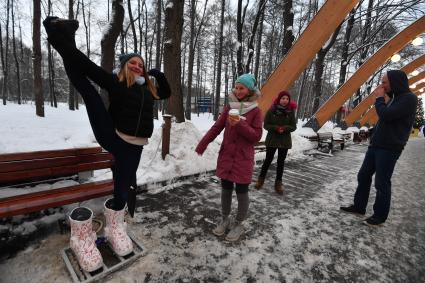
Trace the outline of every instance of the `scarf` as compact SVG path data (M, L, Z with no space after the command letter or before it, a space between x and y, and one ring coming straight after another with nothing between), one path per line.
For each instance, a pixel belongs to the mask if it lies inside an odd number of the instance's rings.
M242 115L247 113L258 106L257 100L259 95L259 93L257 93L251 96L245 97L244 101L239 101L236 96L232 93L229 96L229 105L231 109L235 109L239 110L240 114Z

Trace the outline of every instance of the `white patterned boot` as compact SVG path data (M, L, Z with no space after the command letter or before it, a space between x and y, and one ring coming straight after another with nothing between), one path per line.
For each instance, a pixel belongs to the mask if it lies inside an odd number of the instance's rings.
M96 233L92 229L92 221L93 213L90 209L83 207L78 207L73 209L69 217L70 221L71 231L70 246L72 250L76 256L81 268L88 272L91 272L96 270L103 266L103 260L101 255L99 251L96 246L95 242L97 238Z
M127 224L124 220L125 208L118 211L116 211L110 208L113 202L113 199L109 199L104 203L105 212L104 212L106 220L105 235L108 241L111 245L115 253L120 256L124 256L130 254L133 250L133 246L132 242L130 238L127 234Z

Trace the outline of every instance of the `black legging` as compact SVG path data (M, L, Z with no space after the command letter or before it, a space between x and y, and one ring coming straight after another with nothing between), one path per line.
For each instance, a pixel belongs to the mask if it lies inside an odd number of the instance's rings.
M128 143L123 140L116 134L112 119L105 107L103 102L99 94L88 79L89 78L98 81L91 76L93 69L89 72L77 64L73 64L75 57L82 58L82 53L74 47L67 45L65 50L58 50L63 59L66 72L71 82L81 95L85 103L90 123L96 139L100 145L114 156L115 161L113 169L114 189L114 199L113 208L119 210L125 207L128 197L128 193L130 186L136 187L136 173L141 157L143 146L134 145ZM88 58L84 56L87 64L94 64ZM97 76L94 72L92 76Z
M283 172L284 168L284 162L286 158L288 150L287 148L266 147L266 158L262 166L260 174L260 177L265 178L270 165L273 160L276 150L278 150L277 166L276 175L276 182L278 181L282 181Z

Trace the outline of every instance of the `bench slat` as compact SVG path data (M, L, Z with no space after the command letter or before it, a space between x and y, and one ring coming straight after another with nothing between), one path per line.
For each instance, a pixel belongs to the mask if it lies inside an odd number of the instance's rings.
M113 164L113 160L108 160L104 161L89 163L82 163L75 165L70 165L57 167L37 169L28 170L24 171L12 172L0 173L0 182L6 183L7 182L26 180L43 177L52 177L73 174L80 172L102 169L110 168Z
M64 166L69 165L73 165L81 163L94 162L105 161L113 159L112 155L106 152L100 152L102 153L89 154L91 155L72 156L49 158L40 159L17 161L8 161L0 162L0 173L11 172L16 172L30 170L47 168ZM0 182L2 180L0 177Z
M36 151L32 152L15 153L7 154L0 154L0 161L14 161L18 160L37 159L57 157L72 156L88 154L93 154L102 152L102 147L93 147L89 148L77 148L61 150Z
M102 181L56 189L41 192L37 192L0 199L0 218L8 217L23 214L34 212L53 207L56 207L95 198L109 195L113 193L113 180L105 180L107 181Z

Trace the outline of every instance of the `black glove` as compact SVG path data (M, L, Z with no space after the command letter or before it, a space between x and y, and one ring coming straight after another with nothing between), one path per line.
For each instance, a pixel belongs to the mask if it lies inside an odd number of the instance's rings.
M156 69L152 69L148 71L148 74L154 77L163 76L163 74L160 70Z

